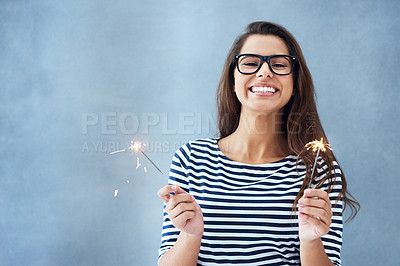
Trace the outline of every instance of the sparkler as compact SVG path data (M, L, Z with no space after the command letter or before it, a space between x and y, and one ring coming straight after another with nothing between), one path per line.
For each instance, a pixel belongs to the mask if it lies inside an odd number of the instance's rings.
M308 143L304 146L308 149L306 150L312 149L313 153L317 152L316 155L312 170L310 180L308 187L311 188L312 180L316 166L317 162L317 159L319 155L320 151L325 152L327 148L328 149L332 150L332 149L329 144L325 143L323 143L323 138L319 141L316 140Z
M145 145L138 141L131 141L131 142L128 148L108 153L111 154L115 154L120 152L124 152L128 150L130 150L134 152L135 153L141 152L150 162L162 175L163 173L155 163L146 155L142 149L142 144L143 146ZM141 165L139 161L139 158L137 158L137 166L136 170Z

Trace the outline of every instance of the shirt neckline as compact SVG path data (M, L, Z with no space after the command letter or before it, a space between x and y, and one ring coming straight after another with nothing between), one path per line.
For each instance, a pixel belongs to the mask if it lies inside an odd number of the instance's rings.
M214 138L210 139L213 141L214 148L220 156L224 159L236 164L245 166L256 167L264 167L268 166L268 167L276 165L288 160L296 156L295 154L290 154L287 156L277 161L267 163L257 164L251 164L233 160L226 156L220 149L218 145L218 140L219 142L220 138Z

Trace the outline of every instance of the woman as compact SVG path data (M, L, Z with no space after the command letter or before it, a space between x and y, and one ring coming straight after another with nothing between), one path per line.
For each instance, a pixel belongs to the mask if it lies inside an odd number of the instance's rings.
M255 22L248 25L246 32L237 38L229 52L218 88L218 117L220 139L205 139L189 142L177 151L172 161L169 184L159 190L158 194L165 204L162 243L160 249L159 265L321 265L341 265L340 252L342 240L342 212L347 205L356 213L360 205L347 192L345 179L332 152L328 150L318 160L317 174L312 177L311 172L315 154L303 148L307 143L316 139L326 138L316 110L312 80L300 48L293 36L282 26L267 22Z

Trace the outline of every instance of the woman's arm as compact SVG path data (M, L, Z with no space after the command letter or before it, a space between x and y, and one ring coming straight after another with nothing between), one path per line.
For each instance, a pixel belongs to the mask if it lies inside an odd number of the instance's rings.
M181 232L174 246L163 255L160 260L159 263L160 266L186 266L197 265L198 256L200 248L201 242L201 236L191 235L181 231Z
M310 265L316 265L320 266L329 265L329 266L334 265L327 255L322 242L321 237L329 232L330 226L332 222L331 218L332 216L332 209L330 200L328 195L325 191L317 189L306 189L303 197L299 201L299 227L300 251L301 265L305 266Z
M168 185L159 190L158 195L166 204L165 210L168 214L169 218L175 227L181 230L181 231L176 242L172 248L164 253L159 261L159 265L170 265L177 266L182 265L186 266L193 265L197 265L197 260L201 244L201 240L204 230L203 216L200 207L193 197L178 186L176 185Z
M330 259L328 257L325 251L324 247L320 238L310 241L300 241L300 251L301 265L305 266L310 265L316 265L320 266L329 265L329 266L334 265Z

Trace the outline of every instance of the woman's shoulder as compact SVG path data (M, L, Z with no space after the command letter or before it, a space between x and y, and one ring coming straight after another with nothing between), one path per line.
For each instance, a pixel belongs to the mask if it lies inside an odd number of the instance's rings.
M217 143L218 139L214 138L201 138L197 139L186 142L177 149L176 153L183 153L188 155L193 151L205 152L207 153L212 152L212 153L218 149Z
M193 140L187 142L180 147L183 148L190 149L197 148L202 148L215 149L217 144L218 139L214 138L201 138Z

